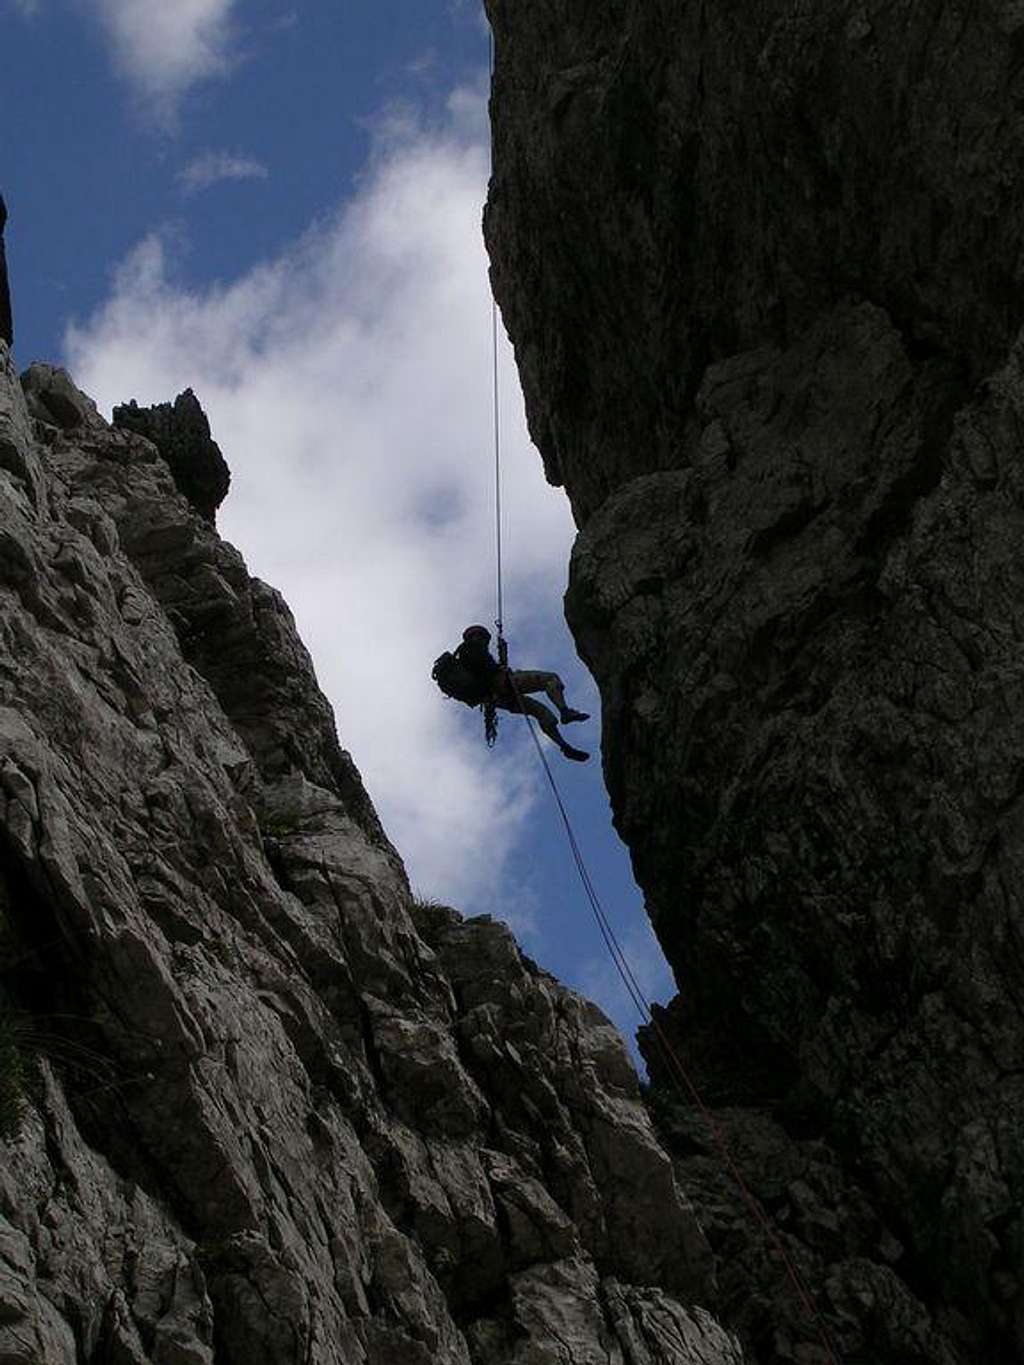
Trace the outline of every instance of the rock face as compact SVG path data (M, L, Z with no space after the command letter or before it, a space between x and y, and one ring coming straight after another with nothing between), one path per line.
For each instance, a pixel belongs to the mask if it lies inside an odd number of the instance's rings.
M208 421L193 391L187 388L174 402L140 408L135 401L115 407L112 416L114 425L143 435L155 444L171 470L178 488L201 515L212 524L218 507L228 492L230 477L229 469L217 444L212 439Z
M1024 1359L1024 576L1022 183L1024 10L1001 0L975 6L678 0L596 6L584 0L487 0L496 39L493 178L486 223L496 289L518 355L531 425L551 481L566 486L580 527L567 600L568 619L603 692L605 770L617 821L682 992L661 1023L714 1106L744 1178L774 1219L840 1358L850 1363ZM719 1251L729 1316L762 1362L822 1358L821 1332L788 1293L758 1224L709 1178L723 1160L701 1121L666 1094L659 1103L681 1177Z
M20 1119L0 1142L0 1358L8 1365L642 1365L740 1365L741 1348L707 1311L715 1293L711 1251L650 1122L621 1040L600 1012L529 963L501 924L416 902L335 727L287 608L181 494L157 446L131 429L108 426L62 372L36 365L19 382L0 347L0 1017L29 1069Z

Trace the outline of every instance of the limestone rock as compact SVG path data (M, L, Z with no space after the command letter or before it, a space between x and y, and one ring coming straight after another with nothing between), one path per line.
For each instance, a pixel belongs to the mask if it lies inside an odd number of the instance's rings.
M14 1365L70 1365L85 1360L147 1365L477 1365L487 1361L621 1361L621 1365L734 1365L740 1349L713 1317L714 1271L709 1245L648 1119L623 1043L601 1013L528 962L504 926L417 902L336 728L288 609L182 495L160 451L144 434L90 419L90 402L46 367L34 367L23 389L0 345L0 1001L31 1073L19 1136L0 1143L0 1357ZM56 421L55 391L82 420ZM965 1154L963 1191L981 1180Z
M118 1179L114 1170L83 1141L49 1065L44 1063L25 1129L0 1162L0 1354L17 1365L72 1365L84 1355L121 1360L178 1362L182 1365L213 1365L212 1312L196 1250L179 1225L139 1188ZM78 1312L69 1316L66 1305L75 1304Z
M475 1365L666 1365L742 1365L743 1356L737 1344L702 1310L689 1313L659 1291L637 1292L610 1280L599 1287L592 1269L577 1260L565 1260L543 1272L528 1270L514 1277L511 1321L489 1325L485 1332L476 1323L471 1331Z
M1022 1047L1024 858L1022 621L1024 542L1019 451L1024 411L1021 10L1016 4L910 6L774 0L762 5L487 0L495 35L494 168L486 222L494 282L524 380L530 424L551 481L565 485L580 527L566 604L570 625L603 693L603 762L616 820L683 994L661 1019L689 1069L738 1140L740 1169L810 1279L841 1358L876 1362L1010 1360L1024 1356ZM706 1180L690 1181L694 1140L684 1101L659 1096L681 1176L716 1247L731 1317L766 1363L822 1351L814 1331L797 1323L755 1220L725 1217ZM791 1182L764 1159L767 1115ZM659 1091L669 1074L649 1045Z
M68 430L81 426L104 428L106 424L99 414L94 403L75 386L67 370L40 362L35 362L20 376L29 412L38 420Z
M173 401L141 409L134 400L113 409L113 424L147 437L157 446L170 468L178 488L206 521L213 523L216 511L227 493L230 481L229 469L217 444L212 440L208 421L193 391L187 389Z
M40 507L45 497L44 484L39 457L34 448L32 422L17 384L17 377L9 348L0 341L0 466L11 478L7 486L8 494L25 500L33 507Z

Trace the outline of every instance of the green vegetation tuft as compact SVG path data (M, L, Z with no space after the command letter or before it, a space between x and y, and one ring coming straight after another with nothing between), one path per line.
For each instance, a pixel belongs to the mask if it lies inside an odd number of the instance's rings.
M437 946L440 936L453 925L461 922L461 917L453 908L434 898L414 893L409 902L409 913L418 934L423 940L433 947Z
M436 911L450 909L444 903L435 898L414 893L411 902L411 909L414 914L428 915Z

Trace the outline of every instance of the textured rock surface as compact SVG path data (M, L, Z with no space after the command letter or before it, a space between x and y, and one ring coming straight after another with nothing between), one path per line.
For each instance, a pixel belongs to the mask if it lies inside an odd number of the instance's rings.
M112 416L114 425L133 431L146 437L154 443L171 469L177 487L204 518L213 524L216 510L228 492L230 477L229 469L217 444L212 439L208 421L193 391L187 389L173 401L141 409L135 401L115 407Z
M663 1023L726 1120L751 1187L776 1217L846 1361L972 1361L1024 1357L1024 654L1024 373L1021 179L1024 11L1016 2L881 4L852 0L667 0L597 6L582 0L487 0L496 35L494 177L486 222L498 296L518 354L533 432L552 480L566 485L580 526L566 608L579 645L602 687L607 785L653 920L683 990ZM663 1120L679 1151L679 1170L720 1253L730 1312L764 1361L810 1358L815 1335L791 1304L752 1219L700 1196L709 1142L668 1102Z
M21 385L29 415L49 426L53 425L68 431L80 427L89 427L103 430L107 424L100 416L93 401L78 390L67 370L41 362L33 362L21 376Z
M13 1014L34 1070L19 1136L0 1145L0 1358L8 1365L694 1365L740 1365L740 1348L706 1311L714 1292L711 1252L652 1129L621 1040L599 1012L523 959L503 925L412 902L403 870L344 751L287 608L180 494L155 445L134 431L108 426L61 372L34 366L20 385L0 344L0 1008Z

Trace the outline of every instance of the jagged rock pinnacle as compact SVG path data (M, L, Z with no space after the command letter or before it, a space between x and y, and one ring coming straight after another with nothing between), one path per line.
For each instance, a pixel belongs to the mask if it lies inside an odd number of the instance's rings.
M173 401L141 409L134 400L114 408L112 420L115 425L134 431L153 441L170 467L177 485L200 514L212 524L217 509L228 492L231 475L219 447L211 437L209 423L194 392L189 387Z

